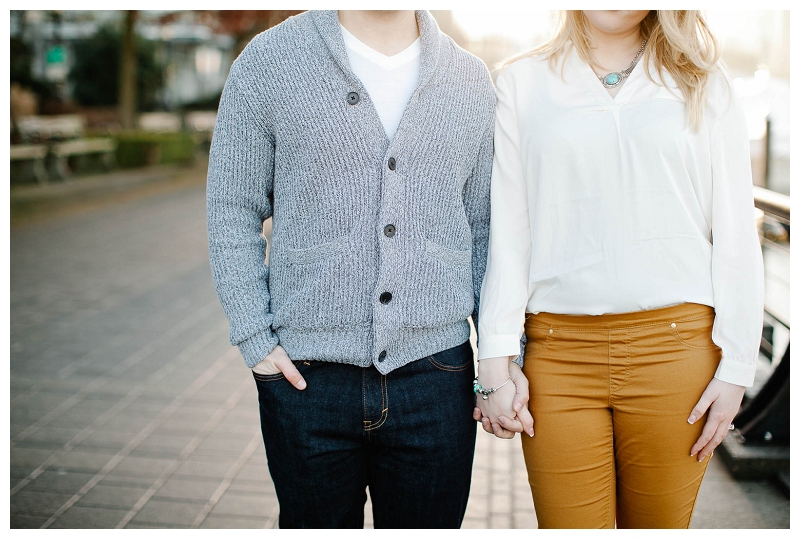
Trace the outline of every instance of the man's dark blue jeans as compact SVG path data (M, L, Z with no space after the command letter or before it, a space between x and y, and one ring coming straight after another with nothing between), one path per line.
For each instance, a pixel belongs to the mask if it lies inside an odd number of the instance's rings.
M306 390L297 390L279 374L268 376L254 374L257 383L262 429L270 473L274 482L280 506L280 528L363 528L367 487L372 500L374 528L459 528L464 517L469 493L477 423L472 418L474 398L471 384L474 374L472 349L468 341L459 346L416 361L382 376L375 368L316 361L296 361L296 366L307 382Z

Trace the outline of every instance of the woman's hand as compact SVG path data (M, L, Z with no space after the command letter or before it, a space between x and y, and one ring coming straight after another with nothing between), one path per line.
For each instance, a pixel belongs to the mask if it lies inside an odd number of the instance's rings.
M727 433L732 422L739 409L745 390L743 386L731 384L714 378L710 382L689 416L688 421L692 425L708 411L708 416L700 437L690 450L690 456L697 456L698 461L702 462L705 457L713 453L714 449L720 444Z
M499 437L508 439L513 438L516 432L525 432L533 437L533 419L526 405L529 399L528 382L518 365L509 362L507 357L487 359L479 361L479 381L483 387L497 387L511 378L511 381L484 400L480 394L476 394L476 407L473 413L473 418L477 421L481 421L484 430Z

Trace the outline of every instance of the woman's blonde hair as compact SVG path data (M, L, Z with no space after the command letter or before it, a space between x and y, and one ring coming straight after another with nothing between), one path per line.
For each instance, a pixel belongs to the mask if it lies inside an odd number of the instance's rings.
M647 40L643 58L646 65L652 61L661 74L664 70L674 79L687 105L687 121L695 130L699 127L705 102L705 91L709 75L716 67L719 57L718 43L710 31L700 11L694 10L651 10L639 25L642 37ZM532 50L513 57L500 65L504 67L524 57L535 56L547 58L553 70L571 43L575 48L580 58L591 65L596 65L592 52L593 44L584 12L579 10L564 10L559 12L559 19L555 35L544 44ZM647 76L652 79L647 69Z

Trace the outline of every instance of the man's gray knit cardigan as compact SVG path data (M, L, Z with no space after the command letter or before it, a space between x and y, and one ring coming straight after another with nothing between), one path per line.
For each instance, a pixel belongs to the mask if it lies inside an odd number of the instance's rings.
M254 38L233 64L221 98L210 156L207 193L210 260L217 291L231 326L230 339L239 348L249 368L260 362L280 343L292 360L318 360L376 367L383 373L465 342L469 337L469 315L477 327L478 300L487 257L495 95L488 71L480 60L456 46L425 10L416 13L421 39L420 80L390 143L369 94L349 66L336 11L314 11L295 16ZM264 262L265 241L261 234L263 220L274 217L268 267Z

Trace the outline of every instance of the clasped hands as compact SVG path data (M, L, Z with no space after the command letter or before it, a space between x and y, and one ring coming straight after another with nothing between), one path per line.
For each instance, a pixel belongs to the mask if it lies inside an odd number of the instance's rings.
M534 435L533 418L527 407L529 398L528 381L517 364L509 361L507 356L480 360L478 364L478 381L485 388L492 388L500 386L510 378L511 382L498 389L485 399L480 394L476 395L476 406L473 412L473 417L476 421L480 421L485 431L501 438L510 439L518 432L524 432L530 436Z
M509 362L507 357L480 360L479 365L479 380L486 387L497 387L510 378L511 382L490 395L488 399L476 398L477 404L472 417L477 421L481 421L484 430L501 438L512 439L516 432L524 432L533 437L533 419L526 405L529 399L528 382L518 365ZM272 375L280 373L296 388L300 390L305 389L307 384L282 347L278 346L262 361L252 368L253 372L264 375Z
M497 387L510 378L512 383L507 384L488 396L486 400L477 395L473 418L481 422L484 430L501 438L513 438L516 432L524 432L533 437L533 418L527 406L529 398L528 381L518 366L506 357L484 359L479 362L479 382L484 388ZM745 387L728 383L714 378L710 382L690 414L688 421L691 425L706 415L707 419L700 436L690 450L690 455L701 462L714 451L728 432L728 428L738 411L745 391Z
M511 439L518 431L534 436L534 420L527 406L529 398L528 381L517 364L508 361L508 357L486 358L479 362L478 373L479 382L486 388L497 387L510 378L512 382L502 387L485 399L476 395L476 406L473 412L473 418L481 423L485 431L501 438ZM702 461L722 440L727 432L727 426L738 411L745 388L713 379L692 412L689 422L693 423L709 411L708 420L701 436L691 450L691 455ZM268 375L283 373L287 381L301 391L307 384L282 347L278 346L262 361L251 369L258 374Z

